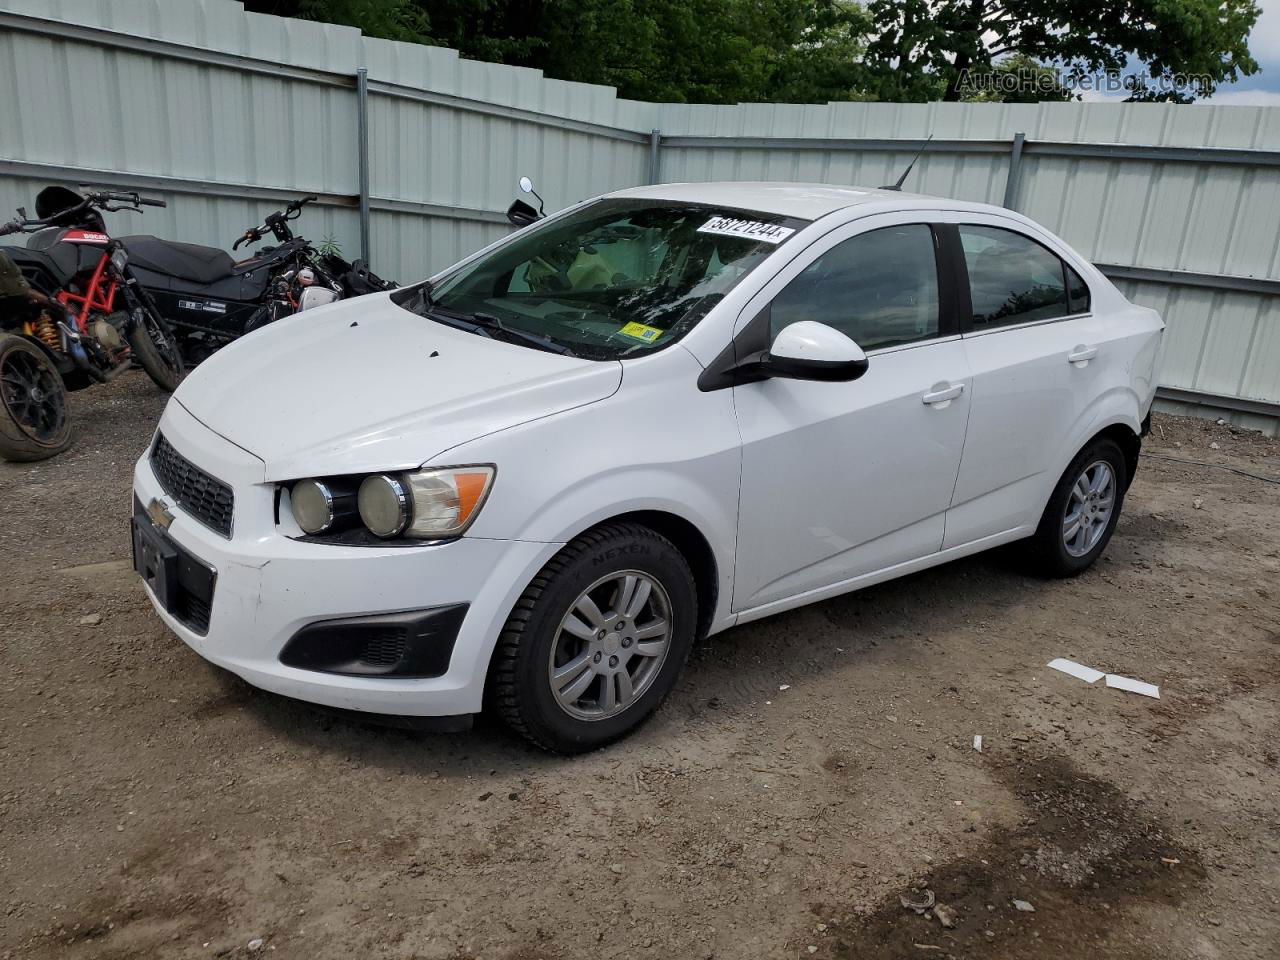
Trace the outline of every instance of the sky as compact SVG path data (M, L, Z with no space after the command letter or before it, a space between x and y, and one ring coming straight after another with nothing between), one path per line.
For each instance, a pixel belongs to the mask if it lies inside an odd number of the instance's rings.
M1261 69L1252 76L1241 78L1237 83L1220 85L1213 98L1195 101L1205 105L1251 105L1280 106L1280 0L1257 0L1262 12L1250 36L1250 49ZM1101 93L1086 93L1083 98L1088 101L1120 101L1125 98L1122 94L1111 96Z
M1280 105L1280 0L1258 0L1262 12L1250 36L1250 49L1261 68L1259 72L1234 84L1222 85L1207 103L1230 105Z

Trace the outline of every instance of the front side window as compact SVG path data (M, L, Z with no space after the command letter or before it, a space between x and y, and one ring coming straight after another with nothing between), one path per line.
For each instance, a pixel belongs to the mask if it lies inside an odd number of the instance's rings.
M934 238L930 227L921 223L875 229L840 243L815 260L774 299L770 310L771 332L773 336L788 325L803 320L817 321L839 329L866 350L906 344L939 335L939 291Z
M1075 270L1064 263L1067 280L1070 313L1075 314L1088 313L1091 309L1091 300L1089 288L1085 282Z
M1061 317L1088 309L1088 289L1073 271L1072 300L1082 300L1083 306L1072 307L1068 299L1066 272L1071 269L1055 254L1034 240L1009 229L972 225L960 225L959 232L969 279L972 310L972 327L978 329L1004 326Z
M441 280L432 290L422 284L394 297L398 304L430 319L470 329L498 338L597 360L619 359L663 348L683 336L744 277L808 221L774 215L669 201L619 198L595 202L552 223L530 230Z

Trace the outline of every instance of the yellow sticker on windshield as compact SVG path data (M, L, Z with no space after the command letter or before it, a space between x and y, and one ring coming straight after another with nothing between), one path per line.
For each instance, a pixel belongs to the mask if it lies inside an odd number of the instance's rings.
M620 329L621 334L651 343L655 341L662 335L663 331L659 329L636 322L629 322Z

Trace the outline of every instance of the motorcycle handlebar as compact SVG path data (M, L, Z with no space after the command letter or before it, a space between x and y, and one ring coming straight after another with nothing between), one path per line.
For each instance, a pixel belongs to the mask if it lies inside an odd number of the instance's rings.
M136 209L140 206L167 207L166 201L143 197L135 192L96 192L86 194L80 204L57 213L47 218L14 220L0 225L0 236L32 230L45 226L54 221L90 207L95 207L108 211ZM120 203L124 206L114 206Z
M311 194L290 202L284 209L274 212L266 217L263 224L249 229L233 244L233 250L237 249L242 243L259 241L267 232L271 232L282 242L291 238L292 234L288 230L286 221L296 219L301 208L308 203L317 201L319 196Z
M86 194L86 203L95 206L101 206L108 203L120 203L135 206L150 202L141 198L136 192L122 192L107 191Z
M317 195L307 195L297 200L290 202L285 209L289 213L297 213L306 203L316 202L318 199Z

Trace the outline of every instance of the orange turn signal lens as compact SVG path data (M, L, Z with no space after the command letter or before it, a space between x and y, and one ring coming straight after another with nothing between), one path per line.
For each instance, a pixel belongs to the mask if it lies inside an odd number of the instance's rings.
M496 470L492 464L451 468L432 468L405 475L411 499L411 519L403 532L404 537L433 538L458 536L473 522L491 489Z

